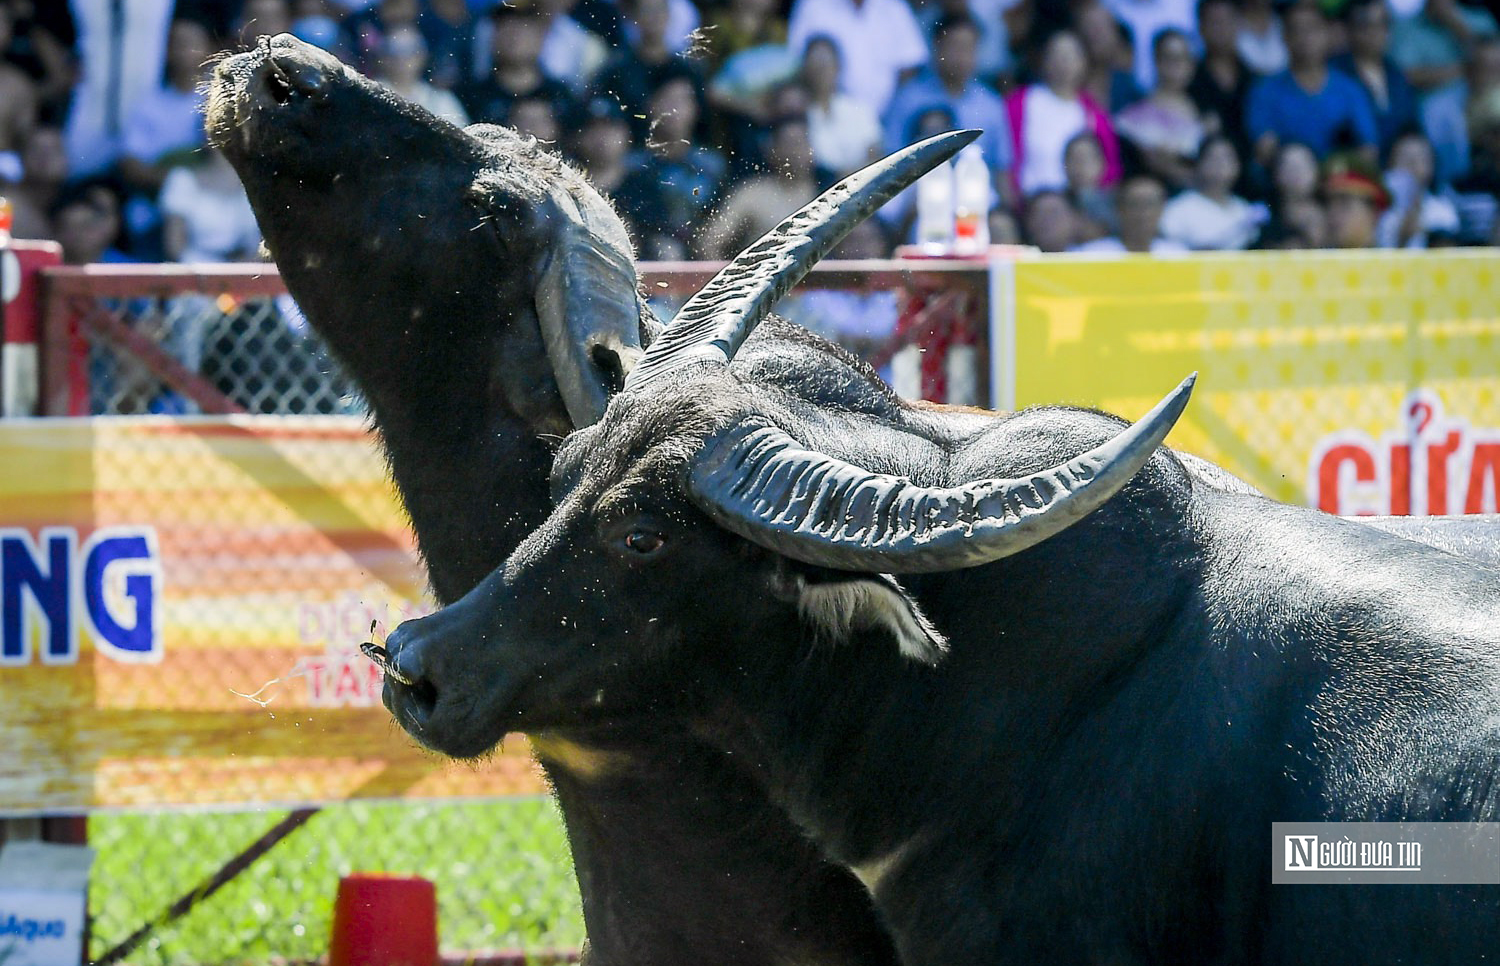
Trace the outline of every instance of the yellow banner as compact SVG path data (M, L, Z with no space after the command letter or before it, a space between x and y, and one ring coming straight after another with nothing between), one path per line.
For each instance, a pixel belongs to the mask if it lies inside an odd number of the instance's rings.
M1013 268L1015 404L1082 403L1136 419L1190 371L1201 373L1192 402L1168 443L1218 463L1279 499L1348 514L1495 513L1500 479L1500 258L1493 249L1439 252L1309 252L1082 261L1067 258L1020 261Z
M112 418L0 422L0 711L0 813L65 812L116 806L302 803L356 797L528 794L544 790L523 742L513 742L482 766L453 765L417 748L380 705L381 673L359 653L357 645L430 608L412 539L378 451L358 419L334 417Z

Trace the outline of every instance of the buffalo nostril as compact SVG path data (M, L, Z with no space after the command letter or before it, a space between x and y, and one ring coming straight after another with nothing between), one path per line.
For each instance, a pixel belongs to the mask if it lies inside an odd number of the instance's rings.
M265 81L266 89L272 100L279 104L285 104L295 93L293 85L287 74L272 60L268 60Z

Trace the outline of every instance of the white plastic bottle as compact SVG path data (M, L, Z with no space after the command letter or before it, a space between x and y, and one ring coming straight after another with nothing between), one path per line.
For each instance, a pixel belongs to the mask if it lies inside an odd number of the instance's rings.
M925 255L946 255L952 251L954 238L955 200L954 169L950 162L945 162L927 173L917 182L917 241Z
M954 252L960 255L974 255L984 253L989 245L988 217L991 193L990 174L979 145L971 144L963 149L956 162L954 176L955 185Z

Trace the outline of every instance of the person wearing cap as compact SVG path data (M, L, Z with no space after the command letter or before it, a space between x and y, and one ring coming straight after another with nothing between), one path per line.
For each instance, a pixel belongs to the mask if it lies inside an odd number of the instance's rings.
M1338 154L1327 163L1322 185L1328 226L1328 245L1335 248L1350 249L1374 248L1377 244L1377 230L1381 216L1390 206L1390 196L1377 170L1355 154Z
M608 96L595 96L583 108L583 119L573 140L571 154L596 189L612 199L634 242L638 243L643 236L643 226L653 223L664 206L659 186L654 181L626 183L632 168L627 162L633 146L631 129L621 108Z

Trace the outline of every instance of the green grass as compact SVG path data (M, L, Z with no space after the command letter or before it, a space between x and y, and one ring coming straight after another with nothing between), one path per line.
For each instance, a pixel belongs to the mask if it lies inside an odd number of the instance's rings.
M527 799L450 803L348 803L325 809L227 886L178 921L161 929L126 961L134 966L211 966L266 963L270 958L312 959L326 954L333 903L339 876L360 870L420 874L437 882L441 945L445 952L518 948L530 952L578 948L583 938L581 910L560 816L550 799ZM197 885L286 814L283 810L248 813L198 813L102 814L89 818L89 842L97 851L90 892L93 957L99 956Z

